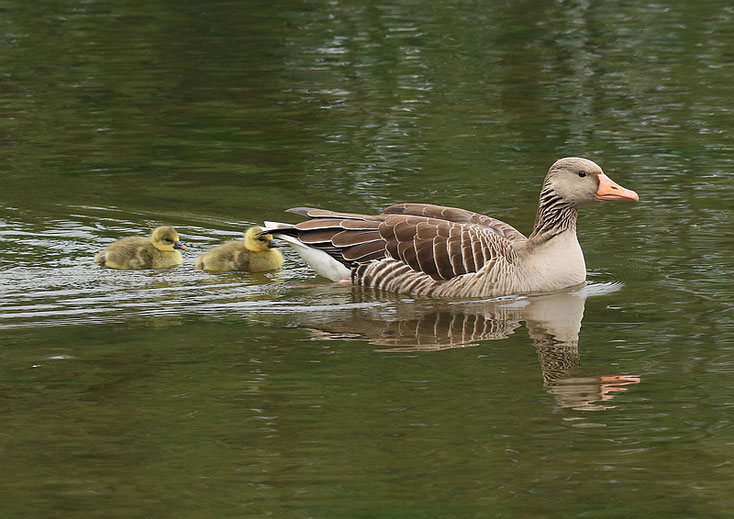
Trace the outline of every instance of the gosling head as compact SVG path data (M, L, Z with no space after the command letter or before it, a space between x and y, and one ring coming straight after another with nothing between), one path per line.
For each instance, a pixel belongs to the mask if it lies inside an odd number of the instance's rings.
M594 201L609 200L639 200L638 194L617 184L604 174L600 166L587 159L575 157L559 159L550 168L545 180L541 197L547 192L551 191L573 205L577 206Z
M275 241L274 243L272 235L264 233L260 227L251 227L246 231L244 240L245 242L245 247L249 250L255 252L262 252L272 248L276 248L280 246Z
M170 252L175 249L184 250L188 248L179 241L179 235L173 227L169 226L162 226L153 230L151 237L152 244L157 249L163 252Z

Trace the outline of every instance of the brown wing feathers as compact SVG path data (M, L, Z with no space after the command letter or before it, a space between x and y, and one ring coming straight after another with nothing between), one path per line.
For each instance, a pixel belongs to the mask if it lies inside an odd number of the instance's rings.
M304 207L289 208L284 212L288 212L315 219L324 218L329 218L348 219L362 221L370 220L371 221L380 221L384 220L384 216L380 215L367 215L355 213L339 212L321 209Z
M497 230L488 228L477 221L485 218L494 222L503 223L465 210L422 204L400 204L387 208L384 214L375 216L336 212L311 208L294 208L287 211L311 218L283 232L295 235L304 243L323 250L349 267L388 257L401 261L414 271L422 272L438 281L451 279L460 275L477 271L497 254L506 242L497 236Z
M386 241L386 248L389 256L404 262L414 270L424 272L436 280L447 280L459 275L478 271L493 254L491 240L487 234L473 227L440 220L414 216L390 215L380 227L380 233Z
M500 220L481 214L459 208L439 206L431 204L411 203L400 203L387 207L383 212L384 215L396 214L422 216L435 219L444 220L456 223L461 223L477 225L511 241L523 240L527 239L524 235L508 224Z
M301 222L290 229L285 229L280 232L297 236L303 243L325 251L333 257L350 268L357 262L364 262L382 258L385 254L383 241L378 230L380 218L350 213L342 213L310 208L294 208L287 211L309 217L314 219Z

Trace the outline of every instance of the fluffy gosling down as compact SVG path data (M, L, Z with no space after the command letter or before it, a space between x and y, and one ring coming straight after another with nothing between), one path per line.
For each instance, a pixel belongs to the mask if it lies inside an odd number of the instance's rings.
M153 269L168 268L183 264L183 259L179 250L187 249L179 240L179 235L173 227L167 226L154 228L150 238L140 237L125 237L113 243L94 256L94 261L102 267L125 270Z
M198 258L196 262L196 268L207 271L214 272L239 271L261 272L279 269L283 262L282 254L276 248L280 246L274 242L270 234L263 233L260 227L251 227L244 233L244 241L230 241L215 247Z

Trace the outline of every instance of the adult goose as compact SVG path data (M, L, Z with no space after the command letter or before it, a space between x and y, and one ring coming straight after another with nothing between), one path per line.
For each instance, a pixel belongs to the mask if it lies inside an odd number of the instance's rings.
M584 257L576 236L577 213L580 206L597 200L638 200L638 194L613 182L596 163L583 158L571 157L558 160L550 168L542 186L533 232L527 237L511 226L497 219L462 209L417 203L403 203L390 206L379 215L366 215L300 207L287 210L310 219L295 225L267 222L265 231L288 242L318 274L335 281L350 280L354 284L410 295L453 298L472 297L494 297L513 294L547 293L582 283L586 276Z

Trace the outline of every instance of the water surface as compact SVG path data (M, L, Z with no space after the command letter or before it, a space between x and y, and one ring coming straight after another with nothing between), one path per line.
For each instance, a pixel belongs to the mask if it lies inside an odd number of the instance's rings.
M0 27L0 342L1 482L4 517L620 517L732 517L732 379L734 364L732 132L734 10L725 2L650 4L567 2L203 2L10 2L3 6ZM580 214L579 235L589 268L588 285L546 296L464 301L417 300L331 284L315 276L289 248L279 272L208 274L194 270L195 256L262 220L296 220L283 209L303 205L370 212L400 201L426 201L488 213L530 232L541 180L552 161L571 154L595 159L615 181L640 193L641 202L593 204ZM175 225L188 248L182 268L122 273L95 267L92 255L120 236L146 234L158 224Z

